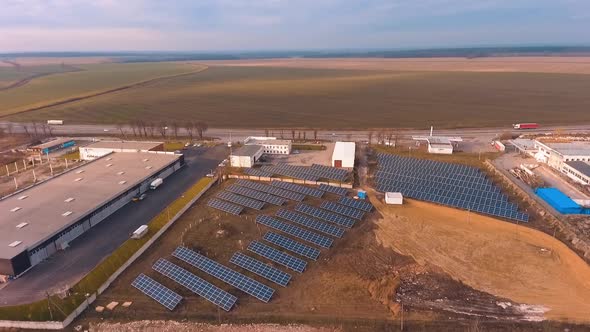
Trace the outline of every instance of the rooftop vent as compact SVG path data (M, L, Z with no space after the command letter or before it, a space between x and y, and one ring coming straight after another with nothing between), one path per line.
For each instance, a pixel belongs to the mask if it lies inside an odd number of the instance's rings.
M10 242L9 247L15 247L21 244L23 242L21 241L15 241L11 243Z
M28 195L24 195L22 196L21 196L17 199L19 200L23 200L29 197Z
M142 162L145 162L150 161L148 160L150 159L146 158L142 160L144 161Z
M65 217L70 215L74 212L71 211L67 211L63 213L63 214L61 215Z
M105 159L108 161L113 160L111 159L113 158L109 157Z
M121 172L117 172L117 175L122 175L126 173L123 171L119 171Z
M28 223L26 222L23 222L19 223L17 226L16 224L16 228L20 229L28 225Z
M73 181L78 182L80 181L84 178L81 177L77 178Z
M76 199L72 197L70 197L66 199L65 198L64 202L68 202L68 203L73 201Z
M75 172L78 174L80 174L84 172L84 170L79 170Z
M145 169L150 170L148 169L152 169L152 166L146 166Z
M110 163L105 165L107 166L105 167L110 167L114 164Z
M122 185L126 183L128 181L122 180L124 181L119 181L119 184Z
M22 207L16 207L10 210L12 212L16 212L22 209L20 208Z

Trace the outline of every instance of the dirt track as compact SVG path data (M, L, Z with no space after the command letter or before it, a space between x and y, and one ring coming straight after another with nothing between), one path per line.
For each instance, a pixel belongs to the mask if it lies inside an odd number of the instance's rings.
M523 72L556 73L590 74L590 57L490 57L473 59L461 58L414 58L396 59L360 58L292 59L239 60L204 61L204 63L211 65L244 66L277 67L311 68L348 69L377 70L422 71L455 71L478 72Z
M403 254L412 256L421 264L432 264L441 268L453 277L476 289L519 302L534 305L532 311L547 310L545 316L550 319L590 323L590 267L580 258L562 243L546 234L532 229L466 212L407 199L401 207L386 206L375 198L371 200L383 215L377 222L376 237L385 247L391 247Z

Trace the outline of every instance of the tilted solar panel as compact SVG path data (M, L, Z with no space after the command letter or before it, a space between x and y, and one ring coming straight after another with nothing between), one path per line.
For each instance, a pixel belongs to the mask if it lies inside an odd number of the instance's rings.
M258 215L256 218L256 222L279 231L281 231L305 241L319 246L325 248L330 248L333 242L333 240L327 237L321 235L281 221L277 219L264 215Z
M346 216L359 220L363 218L364 214L365 213L360 210L356 209L346 206L329 201L324 201L320 206L321 208Z
M326 234L339 238L343 237L345 230L335 225L322 221L316 219L301 213L289 210L284 209L280 209L276 214L276 216L320 232Z
M250 251L255 253L276 263L284 266L296 272L303 273L307 264L307 262L301 259L283 252L267 245L261 242L256 241L252 241L247 249Z
M268 265L256 259L250 257L239 252L236 252L230 260L230 262L242 268L258 275L264 278L281 286L286 287L291 279L291 275L271 266Z
M243 211L243 207L238 205L227 202L215 198L211 199L210 199L207 205L210 207L226 212L231 214L238 215Z
M372 204L367 201L363 200L357 200L347 197L343 197L337 202L340 204L344 205L367 212L371 211L373 207Z
M252 208L257 210L261 210L264 206L264 202L236 194L226 191L222 191L217 194L217 197L228 201L233 203Z
M139 290L165 307L171 311L179 304L183 297L179 295L156 281L142 273L133 281L131 285Z
M350 228L355 225L355 220L351 218L347 217L331 212L309 205L301 203L296 206L295 210L309 215L313 217L321 219L326 221L331 222L343 227Z
M337 187L325 184L319 184L321 185L317 188L320 190L334 194L341 196L345 196L348 194L348 190L345 188Z
M315 261L319 256L321 252L317 249L300 243L282 235L273 232L269 232L264 235L263 239L269 242L282 248L307 258L311 259Z

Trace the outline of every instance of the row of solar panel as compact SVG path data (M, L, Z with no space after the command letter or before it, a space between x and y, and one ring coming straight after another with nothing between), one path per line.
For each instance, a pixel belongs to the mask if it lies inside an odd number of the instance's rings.
M286 203L286 199L252 189L239 186L234 184L226 188L227 191L264 202L275 205L280 206L284 205Z
M264 166L260 169L265 172L289 177L303 180L308 181L318 181L320 177L306 173L301 172L299 171L288 169L284 169L273 166Z
M355 220L344 216L321 209L313 206L301 203L295 207L295 211L301 212L316 218L331 222L335 224L343 227L350 228L355 225Z
M308 174L319 178L335 180L340 181L344 181L348 175L348 171L332 167L316 165L315 167L299 166L291 165L282 163L275 166L276 169L286 170L299 173Z
M271 184L273 186L298 193L308 196L319 198L323 196L324 192L320 190L313 188L308 187L301 185L280 181L272 181Z
M410 163L418 165L422 165L426 167L431 166L435 166L443 168L452 168L453 170L460 171L462 170L467 171L479 171L479 169L475 167L466 165L451 163L442 162L428 159L420 159L398 155L395 155L383 153L379 153L377 156L378 161L380 164L389 163L393 164L396 163L402 165Z
M399 169L416 167L420 169L433 171L439 173L459 174L465 176L479 176L481 172L480 170L474 167L464 165L441 162L429 160L418 159L398 156L398 160L392 160L388 158L378 157L379 166L386 168L399 168Z
M320 184L320 185L318 188L318 189L323 191L341 196L345 196L348 194L348 190L345 188L337 187L325 184Z
M265 171L261 169L257 168L246 168L244 171L244 173L248 174L248 175L260 177L272 177L273 174Z
M524 222L528 222L528 215L515 210L500 208L496 206L474 204L473 202L450 198L446 196L441 196L432 194L419 190L406 190L401 192L407 197L434 202L441 204L470 210L494 216L496 216L512 220ZM395 191L398 189L382 185L378 185L376 190L384 192Z
M414 190L451 198L456 198L468 201L477 202L483 204L487 204L491 206L501 206L515 210L518 210L518 206L507 201L507 197L503 195L501 196L494 195L493 193L481 192L475 192L468 190L459 188L455 190L451 187L440 188L435 185L431 185L420 183L403 182L397 181L381 180L376 183L393 188L397 191Z
M232 193L228 191L221 191L216 196L221 199L240 205L258 210L260 210L264 207L265 203L257 200L236 194Z
M376 177L387 177L394 178L397 176L401 176L410 178L427 179L436 182L453 184L459 186L471 187L488 190L499 190L499 188L486 178L456 178L452 176L441 175L436 173L426 174L419 170L402 171L389 169L390 170L379 169L375 174Z
M464 179L481 179L482 173L478 170L463 170L465 171L456 170L452 167L426 167L422 165L409 163L406 165L380 164L380 169L385 170L389 170L410 171L420 169L425 171L429 171L429 174L437 174L448 177L452 177L451 176Z
M430 189L435 189L447 192L448 193L457 193L477 197L483 197L498 201L499 202L507 201L508 198L500 192L480 190L456 186L449 184L444 184L436 182L430 182L427 180L410 180L406 178L401 178L393 179L380 177L376 179L376 183L388 185L412 185L420 187L427 187Z
M265 184L255 182L241 179L236 181L237 185L259 191L291 200L296 201L303 201L305 197L304 195L283 189Z

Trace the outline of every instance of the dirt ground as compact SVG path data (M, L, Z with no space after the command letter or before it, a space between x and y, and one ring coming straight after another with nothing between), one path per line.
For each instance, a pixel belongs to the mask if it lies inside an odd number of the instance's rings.
M377 222L376 236L379 242L386 247L393 248L398 252L413 257L419 264L432 264L442 269L453 278L462 282L471 287L497 296L507 298L530 306L521 306L524 313L529 312L533 317L544 311L547 319L575 322L590 322L590 267L578 256L559 241L544 233L528 228L467 212L412 200L405 200L404 205L396 207L386 206L373 196L372 203L377 206L382 216Z
M150 332L190 332L194 331L205 332L336 332L342 330L334 328L326 328L297 325L258 324L256 325L234 325L228 324L218 325L214 325L195 323L185 323L166 321L141 321L132 323L118 324L103 323L92 325L88 330L92 332L108 332L112 331L125 332L141 331Z
M253 60L231 60L205 61L204 63L211 65L243 66L278 67L309 68L350 69L377 70L425 71L455 71L478 72L524 72L559 73L590 74L590 57L490 57L473 59L459 58L421 58L387 59L368 58L332 59L328 58L322 59L275 59Z

